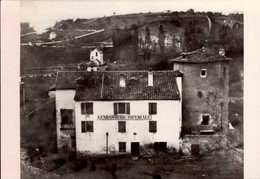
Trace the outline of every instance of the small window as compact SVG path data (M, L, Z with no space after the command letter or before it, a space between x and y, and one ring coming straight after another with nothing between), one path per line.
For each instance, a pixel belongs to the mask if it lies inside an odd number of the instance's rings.
M202 98L202 92L200 91L198 91L198 94L197 94L199 98Z
M94 59L94 56L92 56L92 59Z
M98 52L96 52L96 56L98 56Z
M89 132L94 132L93 123L93 121L82 121L81 123L82 133Z
M156 133L157 131L157 121L149 121L149 132Z
M126 133L126 122L124 121L118 121L118 132L124 133L125 131Z
M120 79L119 86L121 87L125 87L126 85L126 76L122 74L121 76L120 74Z
M73 110L63 109L60 110L61 116L61 123L62 125L67 124L73 124L72 113L73 115Z
M119 142L119 152L126 152L126 142Z
M114 103L114 114L130 114L130 103Z
M207 74L207 73L206 69L202 69L200 73L200 76L203 78L205 78Z
M93 103L81 103L81 114L93 114Z
M202 120L201 125L209 125L210 117L210 115L208 114L203 114L202 116Z
M226 76L226 67L223 67L223 75Z
M157 114L157 103L149 103L149 114L153 115L151 114Z

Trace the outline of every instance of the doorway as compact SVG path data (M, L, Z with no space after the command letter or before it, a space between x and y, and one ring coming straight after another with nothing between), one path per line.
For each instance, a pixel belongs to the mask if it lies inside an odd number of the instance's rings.
M132 142L131 145L131 155L135 156L139 156L140 154L140 146L139 142Z

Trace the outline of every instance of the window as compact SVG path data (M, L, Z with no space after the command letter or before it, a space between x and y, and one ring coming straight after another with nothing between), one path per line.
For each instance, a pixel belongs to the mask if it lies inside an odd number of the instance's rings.
M120 75L120 79L119 86L121 87L125 87L126 85L126 76L123 74Z
M126 142L119 142L119 152L126 152Z
M130 114L130 103L114 103L114 114Z
M60 110L61 116L61 123L62 125L67 124L73 124L73 121L72 116L73 110L63 109Z
M93 114L93 103L81 103L81 114Z
M93 123L93 121L82 121L81 123L82 133L89 132L94 132Z
M124 121L118 121L118 132L122 132L122 133L126 132L126 122Z
M201 125L209 125L210 117L210 115L208 114L202 114L202 120Z
M149 103L149 114L157 114L157 103Z
M96 56L98 56L98 52L96 52Z
M155 142L154 145L154 151L157 152L166 152L167 150L167 142Z
M202 92L200 91L198 91L198 94L197 94L199 98L202 98Z
M157 121L149 121L149 132L156 133L157 131Z
M207 74L207 73L206 69L202 69L200 73L200 76L203 78L205 78Z
M226 67L223 67L223 75L226 76Z

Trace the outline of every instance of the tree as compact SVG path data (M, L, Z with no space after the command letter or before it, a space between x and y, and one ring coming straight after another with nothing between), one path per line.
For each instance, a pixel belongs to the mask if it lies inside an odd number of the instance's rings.
M159 30L159 34L158 35L159 39L158 43L159 43L161 53L164 53L165 43L164 44L165 38L165 33L162 25L160 25Z
M21 30L20 28L21 31L20 32L21 34L25 34L33 32L35 32L34 28L29 26L31 25L27 22L23 22L25 23L21 23L20 26Z
M145 43L151 43L150 31L149 27L146 27L146 34L145 39Z
M185 47L187 51L192 51L199 48L203 47L205 44L205 35L203 29L197 25L197 21L196 20L191 20L185 28L184 37L184 39Z

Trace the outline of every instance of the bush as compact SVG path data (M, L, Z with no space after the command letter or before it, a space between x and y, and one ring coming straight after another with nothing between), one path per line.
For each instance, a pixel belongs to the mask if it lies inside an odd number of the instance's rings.
M85 166L86 168L88 164L86 160L82 159L79 159L75 160L71 162L69 167L75 172L79 171L85 168Z

